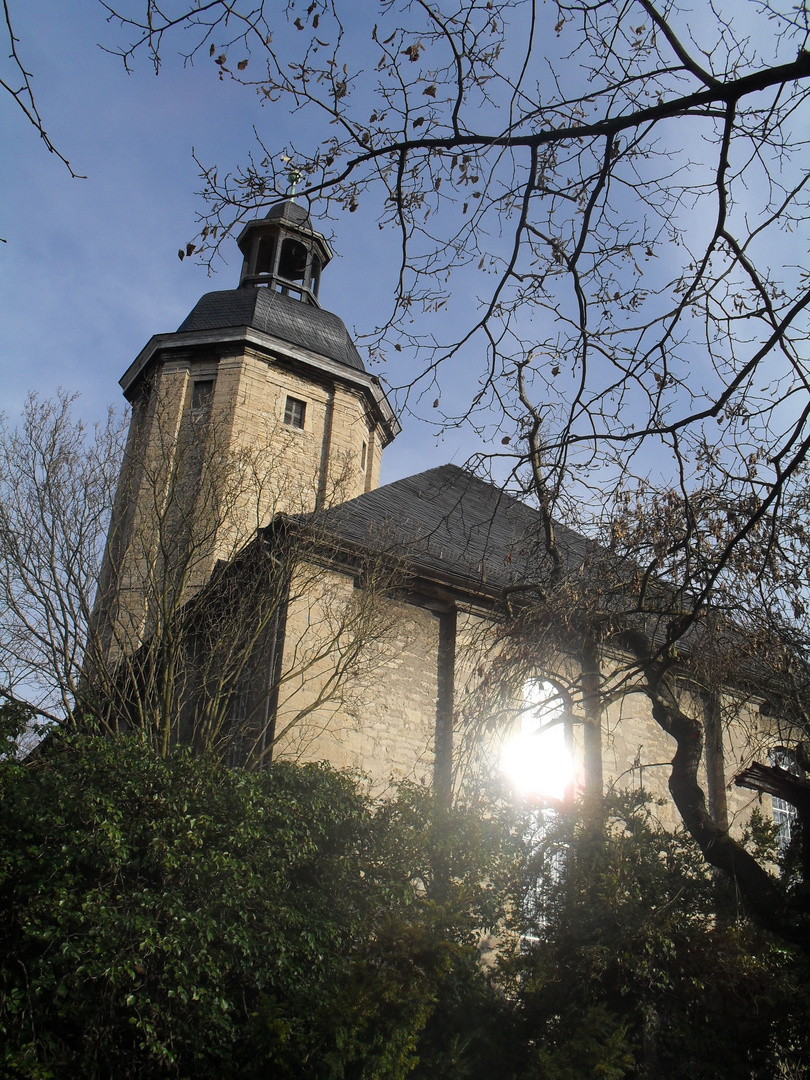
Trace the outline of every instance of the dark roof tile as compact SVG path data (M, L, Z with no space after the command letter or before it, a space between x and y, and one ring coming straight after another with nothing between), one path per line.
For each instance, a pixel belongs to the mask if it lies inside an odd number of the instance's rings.
M272 206L263 220L277 220L304 227L312 230L312 225L308 211L301 205L287 199Z
M247 327L262 331L287 343L295 345L359 371L365 370L362 360L344 324L337 315L267 288L246 288L208 293L204 295L178 329L178 333L215 330L236 327Z
M346 543L390 551L423 573L494 592L527 579L537 571L537 544L540 539L541 519L537 510L455 465L444 465L378 488L326 512L313 516L319 526ZM565 558L577 564L585 557L587 541L572 530L557 525L557 539Z

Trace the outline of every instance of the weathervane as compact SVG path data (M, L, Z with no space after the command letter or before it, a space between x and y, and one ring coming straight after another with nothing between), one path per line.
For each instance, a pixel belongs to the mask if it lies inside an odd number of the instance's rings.
M288 167L287 172L287 176L289 187L286 197L295 202L296 189L297 185L303 180L303 174L294 166L290 164L292 160L288 155L281 155L281 159Z

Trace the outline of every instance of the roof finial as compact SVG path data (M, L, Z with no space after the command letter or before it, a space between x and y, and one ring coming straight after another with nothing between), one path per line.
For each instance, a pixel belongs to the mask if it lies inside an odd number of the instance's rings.
M297 185L303 180L303 175L295 166L291 164L292 159L286 155L281 155L281 160L288 166L287 171L287 176L289 187L286 197L293 202L295 201L296 189Z

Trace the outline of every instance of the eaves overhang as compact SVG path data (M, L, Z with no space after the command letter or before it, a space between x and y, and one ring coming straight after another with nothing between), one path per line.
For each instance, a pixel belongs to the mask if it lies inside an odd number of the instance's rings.
M301 365L324 378L340 382L363 393L376 421L380 424L384 434L383 446L387 445L401 432L401 427L377 376L361 371L297 346L251 327L241 327L154 335L118 381L126 398L130 401L137 384L159 356L177 350L227 344L251 347L280 361Z
M452 606L492 617L503 598L503 585L486 581L486 575L473 570L447 566L439 568L420 559L417 545L414 549L394 547L387 549L378 545L349 542L337 533L314 531L308 518L279 514L257 532L257 541L271 541L276 529L289 530L308 540L310 557L324 567L343 573L354 574L366 559L375 562L381 560L392 569L399 569L402 579L396 591L424 600L441 600L444 606Z

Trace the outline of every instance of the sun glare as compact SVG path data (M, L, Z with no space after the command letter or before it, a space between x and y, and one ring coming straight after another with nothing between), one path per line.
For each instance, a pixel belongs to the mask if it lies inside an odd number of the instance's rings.
M524 686L524 709L520 721L520 729L507 738L501 751L501 769L522 796L563 800L571 786L574 775L573 759L566 737L565 725L563 721L564 703L560 692L548 681L531 681Z

